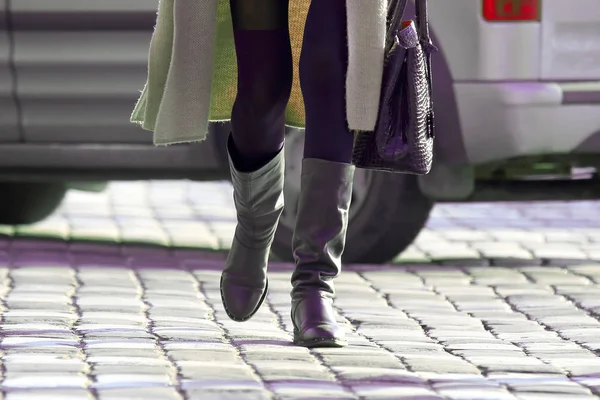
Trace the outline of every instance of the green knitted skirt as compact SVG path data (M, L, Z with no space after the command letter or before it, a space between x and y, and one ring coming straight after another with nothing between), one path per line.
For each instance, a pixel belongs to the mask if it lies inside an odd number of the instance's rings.
M219 0L218 12L217 42L215 48L215 61L213 77L210 116L210 120L229 120L231 116L231 111L236 95L237 87L237 67L230 11L229 0ZM291 96L286 113L286 122L289 126L304 127L304 105L299 83L298 64L302 43L304 27L307 13L311 0L290 0L289 23L294 63L294 78Z

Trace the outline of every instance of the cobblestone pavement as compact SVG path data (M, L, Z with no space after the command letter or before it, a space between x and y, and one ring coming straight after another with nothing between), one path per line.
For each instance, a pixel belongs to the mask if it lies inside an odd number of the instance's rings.
M230 186L222 183L192 185L164 182L152 183L114 184L107 195L71 193L59 214L34 227L0 228L0 387L3 400L141 399L145 400L244 399L485 400L575 400L600 399L600 264L592 260L600 258L600 202L438 205L424 233L398 260L406 264L383 266L347 266L337 282L336 308L351 345L343 349L309 350L292 346L289 314L290 264L273 263L270 268L270 292L267 302L251 321L237 324L226 317L220 301L218 280L225 253L125 244L132 241L223 249L229 241L233 225ZM44 235L67 239L101 239L108 243L33 239Z
M110 243L135 242L219 250L228 249L235 225L235 216L232 200L231 185L227 182L193 183L182 181L155 181L151 182L114 182L105 194L70 192L62 208L55 216L35 225L16 228L0 226L0 233L23 236L50 236L66 239L101 240ZM413 245L397 258L395 262L467 262L479 264L490 262L501 266L508 263L531 264L546 263L556 259L581 260L600 260L600 201L582 202L497 203L443 204L436 206L426 227Z
M272 264L268 301L251 322L238 323L228 320L220 302L218 280L224 254L128 247L70 246L60 242L32 242L21 240L4 244L5 251L0 252L2 313L1 332L1 385L5 400L30 399L142 399L146 400L197 399L410 399L414 400L459 399L583 400L600 398L600 264L516 267L400 266L386 267L348 266L337 282L339 320L349 335L350 346L343 349L308 350L290 345L289 264Z

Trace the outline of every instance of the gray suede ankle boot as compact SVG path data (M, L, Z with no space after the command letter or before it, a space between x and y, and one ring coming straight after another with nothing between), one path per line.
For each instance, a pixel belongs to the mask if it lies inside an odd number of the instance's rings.
M341 272L341 258L344 250L352 192L353 179L355 167L349 164L338 163L317 159L304 159L302 167L301 190L293 242L293 249L296 266L292 278L292 298L291 317L294 328L294 344L307 347L340 347L346 344L343 333L336 323L333 307L334 288L333 279Z
M284 153L283 148L272 160L256 171L248 173L237 171L230 155L229 160L234 191L234 202L237 213L237 224L234 237L221 278L221 296L226 313L232 320L241 322L250 319L258 310L265 299L268 290L267 267L270 250L281 213L284 206L283 188L284 178Z

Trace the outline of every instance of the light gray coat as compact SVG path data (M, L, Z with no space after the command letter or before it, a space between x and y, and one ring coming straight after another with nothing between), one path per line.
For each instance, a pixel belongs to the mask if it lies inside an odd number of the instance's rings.
M229 120L230 107L235 97L235 78L235 67L229 65L219 66L218 47L226 43L219 39L219 25L225 21L223 14L228 11L227 0L160 0L156 26L150 43L148 79L132 114L131 121L154 133L154 144L159 145L200 141L206 138L209 121ZM353 130L374 130L378 110L383 64L387 0L347 0L349 64L346 80L346 99L349 128ZM296 113L288 110L288 125L303 126L303 110ZM295 6L307 9L311 0L290 0L290 10ZM228 80L228 85L218 85L214 77ZM215 72L220 67L226 68L225 72L220 75ZM298 27L290 32L300 32L302 28ZM296 95L299 90L293 90L292 96ZM236 64L230 60L225 64ZM290 104L301 104L297 101Z

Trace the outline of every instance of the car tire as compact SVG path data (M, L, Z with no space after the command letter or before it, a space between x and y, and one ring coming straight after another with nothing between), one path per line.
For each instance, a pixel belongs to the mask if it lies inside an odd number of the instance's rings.
M0 182L0 224L9 225L18 225L31 224L42 220L52 214L61 203L67 191L67 187L61 183L16 182Z
M425 225L427 221L434 202L422 194L419 188L417 175L398 174L361 170L356 171L352 206L350 212L350 218L343 261L347 263L360 263L377 264L390 261L410 245ZM299 182L303 137L291 134L286 139L286 170L285 209L280 221L272 247L272 251L277 258L288 261L293 260L291 245L299 192Z

